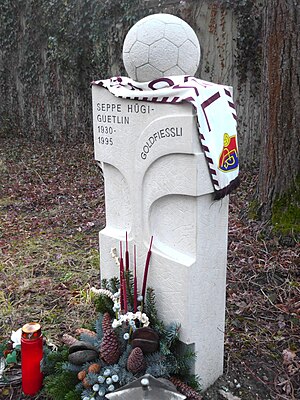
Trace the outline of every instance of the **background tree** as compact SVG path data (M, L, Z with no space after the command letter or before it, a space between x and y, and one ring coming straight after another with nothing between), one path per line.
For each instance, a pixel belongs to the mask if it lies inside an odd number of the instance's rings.
M262 39L262 71L261 94L261 148L259 174L258 199L260 203L263 219L273 216L273 223L279 223L284 222L282 218L285 214L286 224L296 225L296 219L299 214L299 181L300 159L300 131L299 127L300 115L300 7L299 1L289 0L269 0L264 3L263 14Z

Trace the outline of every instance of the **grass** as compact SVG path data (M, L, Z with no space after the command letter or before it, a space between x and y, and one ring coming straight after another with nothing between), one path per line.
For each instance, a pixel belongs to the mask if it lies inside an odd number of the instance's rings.
M12 331L33 320L40 322L46 339L60 345L62 333L73 334L78 327L90 327L96 319L90 287L99 285L98 231L104 226L104 192L101 177L94 161L92 146L78 143L61 145L56 147L41 143L29 143L20 140L12 141L5 139L0 151L0 342L8 339ZM293 241L293 246L283 246L270 229L258 221L248 218L248 212L251 207L251 195L255 190L257 176L244 175L242 187L231 197L230 205L225 346L225 375L205 395L204 400L221 398L218 390L230 382L233 394L244 400L293 400L300 397L299 347L300 339L300 306L299 243ZM20 389L0 388L0 399L22 399ZM237 379L243 386L237 389L234 383ZM36 399L45 399L41 393Z

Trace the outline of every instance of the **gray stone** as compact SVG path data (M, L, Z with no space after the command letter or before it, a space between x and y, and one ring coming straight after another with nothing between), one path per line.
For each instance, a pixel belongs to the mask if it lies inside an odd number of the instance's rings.
M87 342L77 340L74 344L70 346L69 350L69 354L76 352L80 350L93 350L93 351L97 352L97 348L92 345L91 344Z
M68 359L70 363L77 365L81 365L87 362L93 361L94 360L98 358L98 352L97 352L94 350L80 350L70 354L69 355Z

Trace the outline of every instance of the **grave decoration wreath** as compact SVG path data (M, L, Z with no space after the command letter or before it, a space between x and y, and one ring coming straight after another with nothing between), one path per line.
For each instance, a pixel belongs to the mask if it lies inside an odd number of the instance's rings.
M159 311L156 307L155 292L150 286L146 290L145 277L142 292L144 296L138 295L136 279L136 251L134 247L134 273L124 266L122 255L122 249L120 245L120 258L118 257L116 249L112 249L112 256L120 267L120 277L114 277L108 280L102 279L102 289L91 288L95 295L95 306L100 315L95 324L95 330L79 328L80 340L68 335L63 336L64 343L68 345L69 349L65 347L56 352L47 350L45 353L43 369L46 376L44 389L50 398L57 400L104 400L106 395L144 375L149 374L156 378L165 378L170 380L178 390L189 399L203 399L199 392L200 386L198 377L190 373L191 364L195 358L195 353L190 350L183 351L179 341L180 324L176 323L166 325L159 318ZM145 268L148 270L151 253L151 241ZM125 261L130 256L125 253Z

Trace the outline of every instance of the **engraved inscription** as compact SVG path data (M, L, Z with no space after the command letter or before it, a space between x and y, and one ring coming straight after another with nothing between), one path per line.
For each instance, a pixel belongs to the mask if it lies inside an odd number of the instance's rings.
M124 126L129 126L135 122L137 118L142 118L142 116L147 114L149 115L155 111L153 104L145 104L138 102L127 103L101 102L97 102L95 105L96 114L95 112L96 125L97 143L104 146L113 146L119 135L120 129ZM143 145L140 151L140 157L145 161L151 148L160 140L168 138L174 138L183 135L183 127L167 126L153 133Z
M166 127L157 131L152 135L151 135L143 146L143 148L141 154L141 158L145 160L150 150L155 143L161 139L178 137L183 135L183 128L181 127Z

